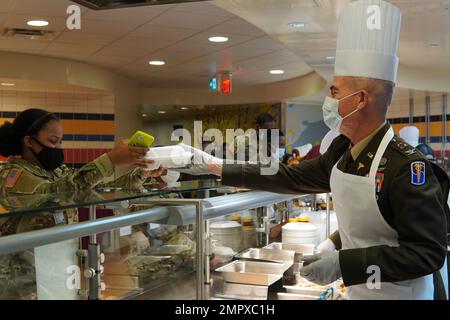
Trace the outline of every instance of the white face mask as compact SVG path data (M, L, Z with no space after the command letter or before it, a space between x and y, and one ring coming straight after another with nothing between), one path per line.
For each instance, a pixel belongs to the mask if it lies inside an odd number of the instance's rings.
M343 98L339 100L332 98L328 96L325 99L323 106L323 116L325 124L332 130L336 132L340 132L340 130L343 120L349 117L353 114L360 110L357 108L352 112L344 117L339 114L339 102L356 94L362 91L358 91Z

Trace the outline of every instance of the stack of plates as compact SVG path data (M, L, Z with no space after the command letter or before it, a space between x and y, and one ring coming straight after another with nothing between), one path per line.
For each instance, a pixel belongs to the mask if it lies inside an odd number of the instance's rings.
M240 251L242 247L242 225L235 221L223 221L211 223L210 227L210 231L212 234L212 238L217 241L223 246L231 248L236 252Z
M294 222L286 224L282 228L282 243L299 244L311 244L318 245L318 231L317 227L312 224L308 223L298 222Z

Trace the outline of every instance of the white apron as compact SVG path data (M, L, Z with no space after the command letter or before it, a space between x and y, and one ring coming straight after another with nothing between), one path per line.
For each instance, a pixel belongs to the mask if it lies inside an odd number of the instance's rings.
M397 233L384 219L379 210L376 198L376 175L380 161L389 143L395 135L391 127L383 138L374 158L370 170L369 177L363 177L345 173L338 169L336 163L332 170L330 183L334 206L338 221L340 237L342 241L342 249L365 248L380 245L386 245L394 247L399 246ZM416 279L394 283L382 282L379 289L370 289L365 283L348 287L346 291L346 299L376 300L416 300L434 299L433 274ZM367 273L368 278L374 271Z

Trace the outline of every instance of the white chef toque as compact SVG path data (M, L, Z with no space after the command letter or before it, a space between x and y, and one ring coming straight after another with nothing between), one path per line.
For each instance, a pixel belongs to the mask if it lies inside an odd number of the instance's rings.
M409 144L414 147L418 146L419 144L419 135L420 133L418 128L414 126L407 126L402 128L399 132L399 136Z
M364 77L384 80L396 82L399 59L398 60L397 53L401 23L401 12L399 8L391 4L381 0L359 0L351 3L343 10L339 18L337 42L337 49L335 63L335 76L345 76Z

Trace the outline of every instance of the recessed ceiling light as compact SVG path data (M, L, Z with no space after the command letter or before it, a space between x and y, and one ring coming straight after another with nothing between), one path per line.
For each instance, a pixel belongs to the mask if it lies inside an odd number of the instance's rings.
M190 108L186 107L181 107L181 110L188 110Z
M143 112L142 117L147 117L147 115L148 114L144 113Z
M10 87L15 86L15 84L13 83L1 83L1 86Z
M165 114L168 112L161 110L157 112L160 114Z
M335 58L335 56L328 56L327 55L326 60L334 60Z
M152 60L154 61L149 61L149 63L150 65L159 66L165 65L165 62L164 61L156 60Z
M431 43L430 46L431 47L439 47L439 44L435 43Z
M284 74L284 70L270 70L270 74L275 75L279 75Z
M292 22L288 24L288 26L295 29L303 28L307 25L305 23L301 22Z
M220 43L222 42L226 42L230 39L228 37L222 36L213 36L209 38L209 41L212 42Z
M49 22L44 20L29 20L31 21L27 21L27 25L31 26L38 27L48 26L49 24Z

